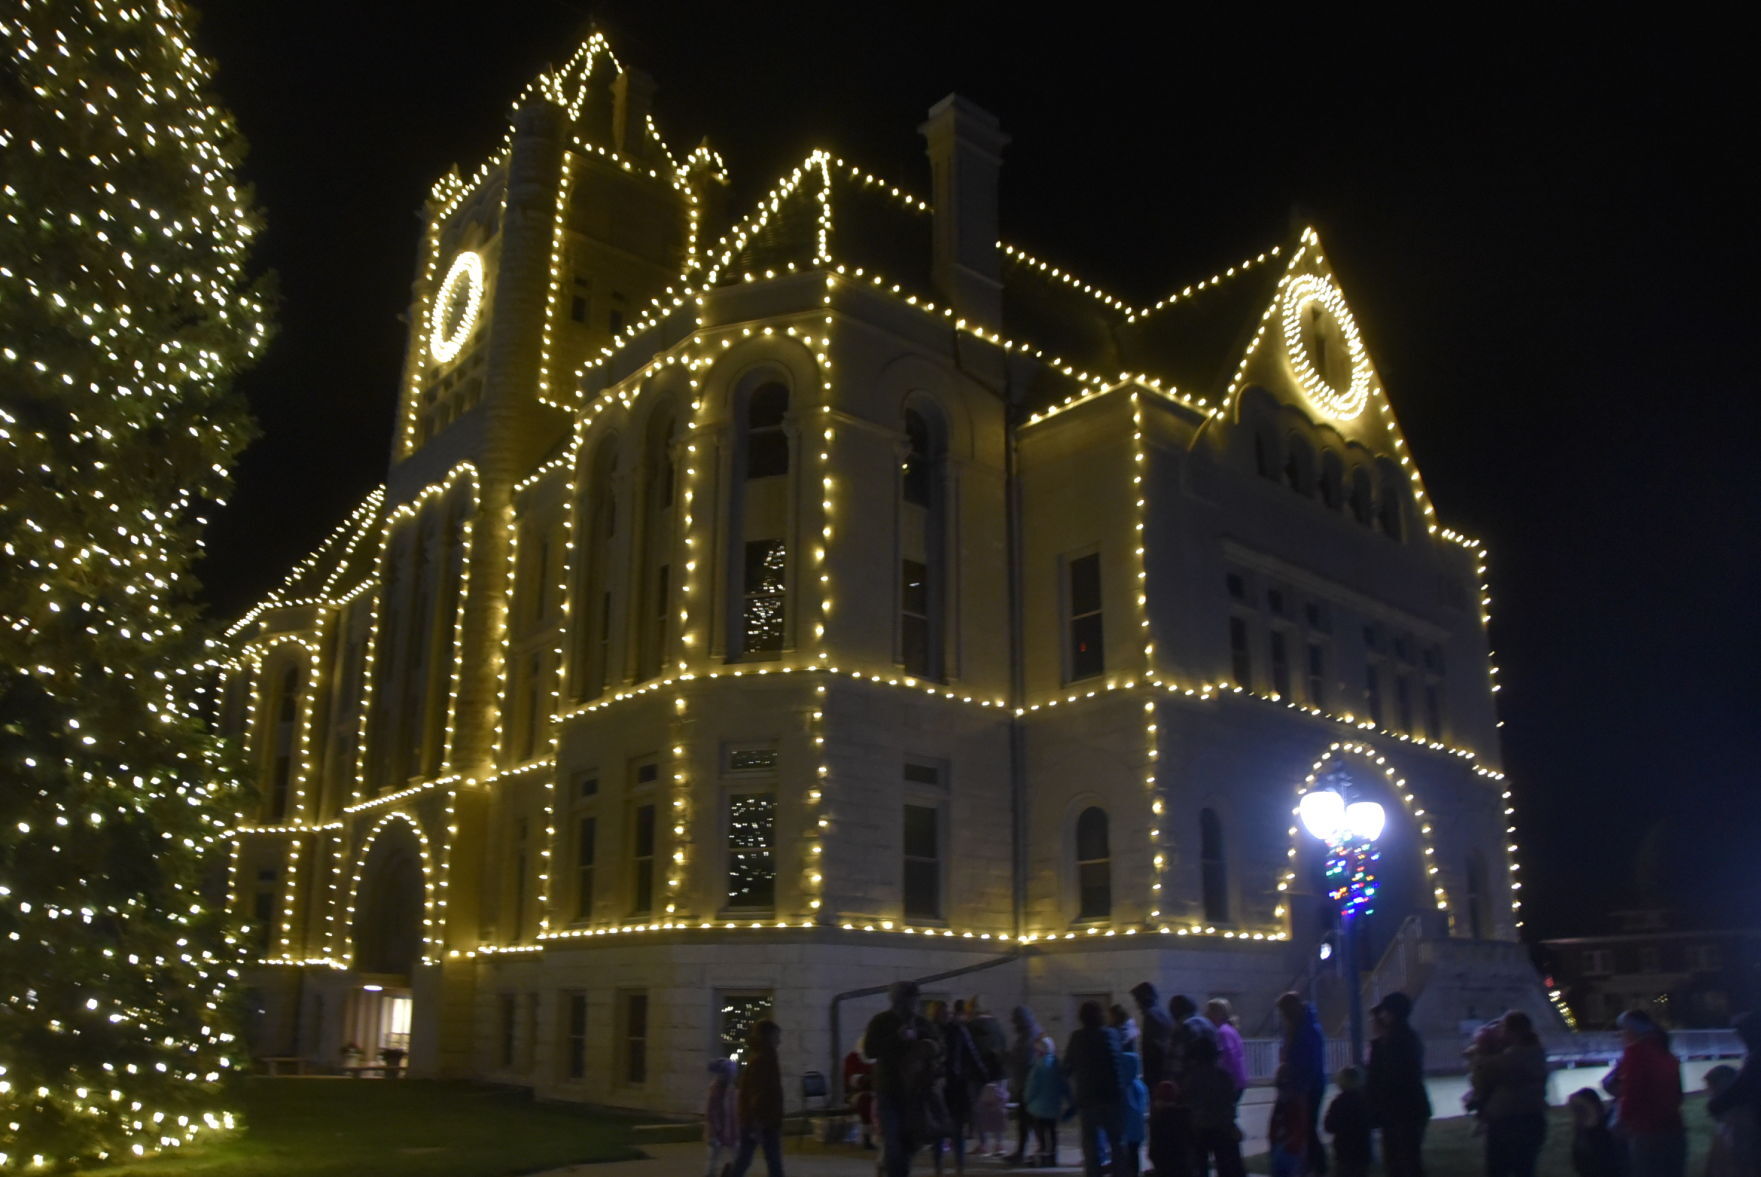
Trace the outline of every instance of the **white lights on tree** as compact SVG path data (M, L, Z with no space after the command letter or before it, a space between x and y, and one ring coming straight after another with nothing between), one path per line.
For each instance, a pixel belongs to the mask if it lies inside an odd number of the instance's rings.
M442 283L433 305L430 320L430 352L437 362L446 363L457 357L475 326L484 293L484 269L481 255L473 251L464 251L457 256Z
M1287 356L1302 393L1326 414L1346 421L1357 417L1368 403L1370 371L1367 353L1353 317L1340 291L1331 281L1319 275L1305 274L1292 277L1284 290L1282 317ZM1327 349L1343 344L1344 356L1328 356ZM1343 373L1343 388L1333 382Z

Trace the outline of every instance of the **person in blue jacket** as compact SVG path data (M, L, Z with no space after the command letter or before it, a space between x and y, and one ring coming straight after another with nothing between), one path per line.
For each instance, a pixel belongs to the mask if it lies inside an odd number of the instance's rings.
M1283 1084L1300 1097L1306 1106L1309 1142L1307 1159L1311 1172L1319 1177L1327 1172L1327 1155L1317 1132L1326 1082L1324 1037L1314 1007L1294 992L1285 992L1275 1003L1283 1025L1283 1037L1280 1054L1280 1070Z
M1135 1051L1127 1050L1121 1054L1126 1082L1124 1118L1119 1137L1120 1147L1114 1159L1114 1177L1137 1177L1140 1170L1140 1152L1145 1140L1148 1109L1148 1089L1141 1076L1141 1058Z

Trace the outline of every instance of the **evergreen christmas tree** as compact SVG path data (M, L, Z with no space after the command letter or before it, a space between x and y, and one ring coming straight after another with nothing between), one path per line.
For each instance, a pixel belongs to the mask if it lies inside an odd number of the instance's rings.
M199 553L203 511L220 500L251 424L230 377L265 344L265 296L244 269L255 218L234 176L243 145L209 92L209 67L191 49L188 12L173 0L10 0L0 18L0 548L0 1070L0 1168L152 1152L229 1124L221 1082L235 1061L225 1004L241 953L220 903L204 891L238 788L197 710L210 647L192 601L191 564Z

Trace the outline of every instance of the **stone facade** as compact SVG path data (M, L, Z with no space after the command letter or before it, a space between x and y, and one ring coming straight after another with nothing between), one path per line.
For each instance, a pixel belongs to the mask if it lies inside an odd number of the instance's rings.
M262 784L261 807L242 816L230 873L233 902L261 940L259 1053L337 1060L344 1045L407 1048L415 1072L526 1083L545 1095L678 1112L692 1110L723 1035L767 1005L785 1028L785 1068L831 1072L880 998L860 991L919 976L929 992L1032 1005L1061 1033L1079 996L1122 997L1134 982L1237 999L1251 1034L1272 996L1306 977L1327 927L1315 849L1293 831L1294 800L1315 779L1383 801L1390 814L1371 952L1396 935L1514 942L1517 927L1478 545L1441 527L1312 230L1149 307L1132 307L995 240L1002 138L992 117L955 98L930 112L934 205L817 153L739 220L724 215L722 164L707 147L677 157L652 129L644 77L617 65L598 36L519 98L505 147L471 174L443 177L428 206L394 451L384 486L239 624L222 726L242 738Z

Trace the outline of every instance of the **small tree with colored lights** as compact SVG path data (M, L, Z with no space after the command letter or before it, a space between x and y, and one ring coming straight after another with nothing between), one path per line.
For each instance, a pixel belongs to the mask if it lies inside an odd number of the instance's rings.
M188 12L175 0L13 0L0 15L0 553L0 1169L152 1152L229 1124L221 1084L235 1060L225 1001L241 955L222 909L203 888L237 795L198 708L211 648L191 599L204 512L228 490L228 470L252 429L231 379L265 344L265 294L244 268L255 217L234 175L243 144L209 92L209 67L191 49Z

